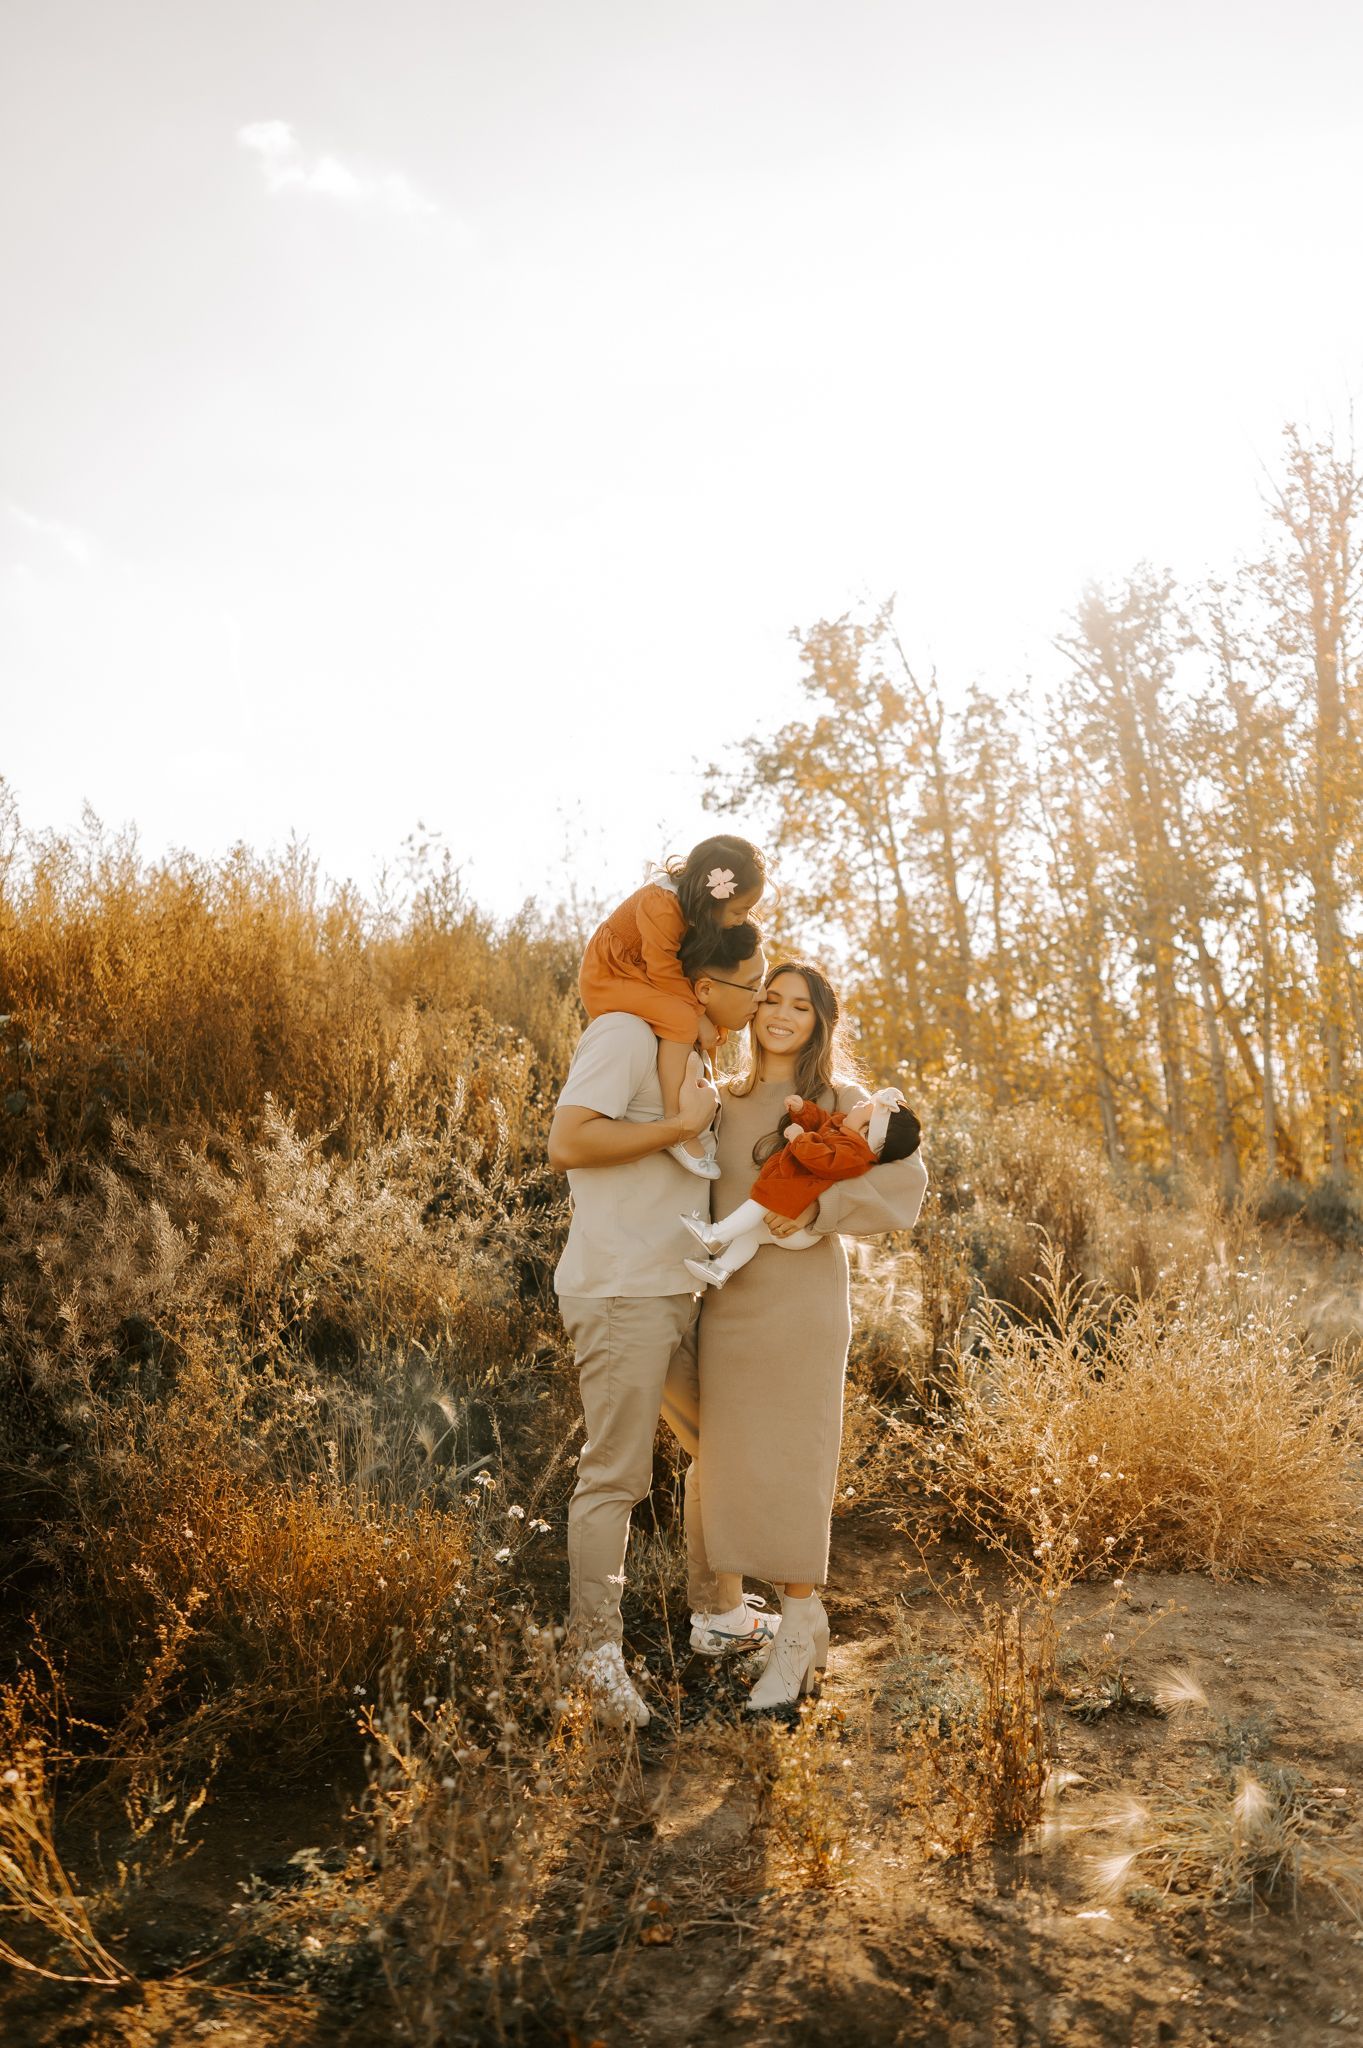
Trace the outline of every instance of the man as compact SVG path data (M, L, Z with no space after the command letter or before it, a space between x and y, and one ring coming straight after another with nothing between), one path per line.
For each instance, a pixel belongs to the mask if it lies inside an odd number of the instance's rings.
M551 1126L547 1150L552 1168L568 1173L574 1213L555 1279L562 1319L575 1351L587 1431L568 1519L570 1582L569 1636L581 1677L609 1717L643 1727L651 1717L624 1667L620 1603L631 1510L649 1491L657 1421L665 1419L691 1459L684 1491L693 1646L712 1654L769 1642L775 1624L744 1604L741 1579L711 1574L704 1547L696 1467L698 1403L695 1327L700 1303L683 1262L692 1244L679 1217L696 1207L698 1181L670 1156L668 1147L697 1136L713 1119L718 1095L698 1056L693 1055L676 1118L665 1118L657 1071L658 1040L643 1019L612 1012L590 1022L579 1042ZM766 964L754 925L692 933L680 958L708 1020L719 1029L740 1030L751 1020L761 998Z

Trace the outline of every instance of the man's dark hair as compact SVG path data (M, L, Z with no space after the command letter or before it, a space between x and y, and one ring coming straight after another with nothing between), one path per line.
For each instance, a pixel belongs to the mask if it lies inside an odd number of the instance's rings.
M917 1116L908 1108L891 1110L879 1163L887 1164L910 1156L919 1149L921 1129Z
M721 928L708 923L697 925L688 930L679 949L678 958L683 973L693 981L707 972L725 976L751 957L761 944L762 935L757 925L750 920L736 926Z

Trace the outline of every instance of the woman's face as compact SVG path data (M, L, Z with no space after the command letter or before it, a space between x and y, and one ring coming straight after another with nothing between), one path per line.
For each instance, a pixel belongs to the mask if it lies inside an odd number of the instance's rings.
M803 975L793 971L776 975L769 984L754 1019L753 1029L758 1046L771 1054L794 1055L804 1050L814 1035L817 1019L808 984Z

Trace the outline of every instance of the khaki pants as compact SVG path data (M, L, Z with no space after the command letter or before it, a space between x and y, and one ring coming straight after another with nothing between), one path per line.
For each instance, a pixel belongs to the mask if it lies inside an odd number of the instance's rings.
M620 1604L632 1507L646 1496L651 1482L654 1438L661 1415L690 1457L684 1493L689 1598L693 1610L727 1611L742 1599L742 1579L710 1572L701 1522L698 1453L697 1299L689 1294L657 1297L559 1297L560 1314L576 1355L587 1434L568 1516L570 1583L569 1635L582 1649L622 1638Z

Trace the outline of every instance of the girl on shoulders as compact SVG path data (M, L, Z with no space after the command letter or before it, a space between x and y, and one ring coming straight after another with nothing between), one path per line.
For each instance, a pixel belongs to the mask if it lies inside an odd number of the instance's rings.
M766 877L764 857L747 839L721 833L703 841L686 857L669 859L652 880L609 915L587 943L579 978L580 997L590 1019L621 1010L644 1019L659 1038L658 1074L665 1116L676 1116L690 1055L698 1042L708 1048L715 1038L677 957L688 934L704 924L726 930L744 923L763 895ZM687 1170L709 1180L716 1177L713 1135L707 1132L669 1148Z

